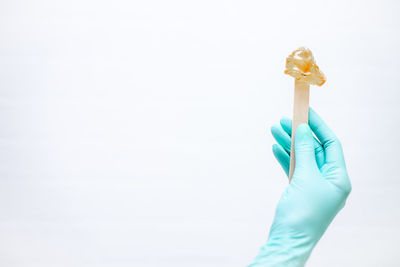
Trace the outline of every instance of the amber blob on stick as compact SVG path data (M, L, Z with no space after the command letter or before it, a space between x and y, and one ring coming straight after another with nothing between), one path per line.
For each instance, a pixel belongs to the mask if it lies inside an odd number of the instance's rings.
M302 81L312 85L316 85L320 86L324 84L326 80L325 75L320 71L318 66L317 66L311 50L305 47L300 47L290 54L286 59L286 67L284 73L289 75L300 81Z

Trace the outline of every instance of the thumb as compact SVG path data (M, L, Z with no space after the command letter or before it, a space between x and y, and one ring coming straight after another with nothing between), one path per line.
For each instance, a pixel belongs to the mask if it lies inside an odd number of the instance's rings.
M307 124L300 124L296 130L295 139L295 170L305 169L316 168L318 169L315 156L314 145L313 135L310 128Z

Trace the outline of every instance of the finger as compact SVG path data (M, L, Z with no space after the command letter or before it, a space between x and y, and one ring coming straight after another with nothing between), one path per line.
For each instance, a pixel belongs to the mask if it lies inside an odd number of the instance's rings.
M341 145L335 134L331 130L314 110L310 108L309 115L309 123L311 128L317 137L320 141L325 151L325 163L337 163L344 167L344 159Z
M318 167L321 168L324 163L325 159L324 152L323 148L319 141L314 137L313 136L314 142L313 140L314 144L315 154ZM291 139L292 125L292 121L290 118L284 117L279 121L282 127L282 128L289 136Z
M277 142L286 152L290 154L291 146L291 139L289 135L279 126L277 125L273 125L271 128L271 133Z
M282 117L280 121L281 126L284 131L290 136L291 136L292 132L292 121L291 119L286 117Z
M282 146L278 144L274 144L272 148L273 149L273 153L275 157L283 169L287 176L288 176L289 172L290 158L289 154L286 152Z
M295 142L295 172L300 171L309 170L314 168L318 170L318 167L316 161L315 155L313 135L309 126L303 123L299 125L296 131Z

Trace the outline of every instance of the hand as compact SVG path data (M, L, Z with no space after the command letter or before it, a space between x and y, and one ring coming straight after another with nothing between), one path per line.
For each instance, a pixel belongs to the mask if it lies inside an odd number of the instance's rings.
M285 189L277 206L275 216L267 242L261 249L259 254L250 266L283 266L287 267L294 266L304 266L312 250L336 215L343 207L347 197L351 191L351 186L346 169L341 144L335 135L315 112L310 108L309 117L309 125L303 124L297 128L295 139L295 153L296 157L294 174L291 182ZM278 126L272 126L271 131L278 144L273 144L273 153L285 172L289 173L291 135L291 120L284 117L281 121L282 128ZM313 137L313 132L317 138Z

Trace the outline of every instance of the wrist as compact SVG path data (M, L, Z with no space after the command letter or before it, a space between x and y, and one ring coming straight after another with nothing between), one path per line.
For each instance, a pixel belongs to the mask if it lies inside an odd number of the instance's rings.
M308 235L303 234L299 233L290 233L292 234L285 233L285 235L280 235L271 232L269 237L265 245L261 247L258 255L255 260L250 266L253 267L259 267L263 266L274 267L299 267L304 266L318 240L313 239Z

